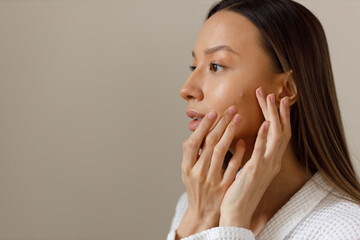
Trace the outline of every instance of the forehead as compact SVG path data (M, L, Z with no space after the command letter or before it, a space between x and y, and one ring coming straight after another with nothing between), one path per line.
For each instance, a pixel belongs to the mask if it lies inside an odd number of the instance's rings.
M206 20L201 29L199 33L195 46L193 51L201 53L206 49L216 46L221 45L228 45L240 54L249 51L260 51L260 47L259 40L260 35L258 30L252 22L242 15L234 12L222 10L216 13Z

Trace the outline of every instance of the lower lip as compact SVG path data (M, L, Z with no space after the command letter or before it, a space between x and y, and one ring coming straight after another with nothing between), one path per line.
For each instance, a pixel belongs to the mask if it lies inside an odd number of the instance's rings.
M202 120L194 120L190 122L188 126L191 131L193 131L200 125L201 121Z

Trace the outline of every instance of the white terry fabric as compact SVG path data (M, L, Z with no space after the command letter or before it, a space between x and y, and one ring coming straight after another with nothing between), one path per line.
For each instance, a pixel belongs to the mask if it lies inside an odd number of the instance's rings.
M311 239L314 240L335 240L339 239L348 240L360 240L360 206L337 196L346 197L344 195L332 187L323 177L318 171L270 220L259 234L255 237L253 233L248 229L236 227L215 227L187 237L182 239L191 240L278 240L284 239L289 240ZM175 214L172 220L170 231L167 236L167 240L175 240L175 232L181 221L187 209L187 195L185 191L180 197L176 206Z

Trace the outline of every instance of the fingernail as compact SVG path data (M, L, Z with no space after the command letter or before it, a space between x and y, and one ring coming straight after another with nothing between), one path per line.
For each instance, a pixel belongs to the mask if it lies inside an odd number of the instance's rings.
M241 119L241 116L238 114L236 114L233 119L233 122L238 123L240 123Z
M269 98L272 103L275 103L275 98L273 93L269 95Z
M261 96L264 96L264 92L262 88L263 87L259 87L257 91L259 92L257 93Z
M212 111L208 114L208 118L212 120L215 119L217 114L216 111L212 110L214 111Z
M237 143L238 146L244 146L244 140L240 139Z
M236 108L232 105L228 110L228 113L233 114L237 113L236 112Z
M266 121L265 124L264 129L265 127L265 131L268 131L270 126L270 122L268 121Z
M283 101L284 106L287 107L289 106L288 98L286 96Z

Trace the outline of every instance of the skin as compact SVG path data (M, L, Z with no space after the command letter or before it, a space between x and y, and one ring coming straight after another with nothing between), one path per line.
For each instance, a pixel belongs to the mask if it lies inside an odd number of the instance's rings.
M180 90L180 94L188 103L188 110L192 110L206 115L197 128L183 144L182 178L188 195L188 209L177 230L177 238L182 238L218 226L234 226L248 228L257 235L271 218L304 184L308 179L289 142L291 137L290 120L290 107L296 100L296 87L290 73L278 73L260 43L260 35L256 27L244 16L230 11L219 11L206 21L201 29L193 51L193 65L196 67ZM226 170L221 167L227 150L234 154ZM215 51L205 54L205 50L225 45L230 48ZM243 168L239 176L234 178L240 166ZM208 117L213 110L215 115L212 119Z

